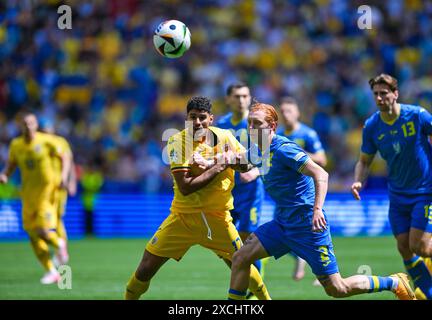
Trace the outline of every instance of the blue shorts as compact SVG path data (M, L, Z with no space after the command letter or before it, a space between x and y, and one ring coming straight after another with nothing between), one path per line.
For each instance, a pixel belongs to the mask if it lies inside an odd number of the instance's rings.
M410 228L413 228L425 231L425 232L432 233L432 194L418 195L405 195L390 193L389 200L390 198L389 213L389 219L392 231L395 236L400 234L409 232Z
M239 232L252 233L257 229L260 217L260 211L255 207L251 207L253 208L248 208L243 211L239 211L235 209L231 211L231 215L233 219L233 223L236 227Z
M277 220L273 220L260 226L254 233L257 237L269 255L273 256L277 259L287 253L292 252L306 261L311 266L313 273L317 276L334 274L339 272L337 263L333 248L329 224L327 229L322 232L312 232L312 213L309 214L300 215L293 216L290 220L282 223Z
M233 223L236 227L239 232L252 233L257 229L261 215L262 199L260 197L253 199L242 199L242 201L235 201L234 197L234 209L230 211L231 215L233 219Z

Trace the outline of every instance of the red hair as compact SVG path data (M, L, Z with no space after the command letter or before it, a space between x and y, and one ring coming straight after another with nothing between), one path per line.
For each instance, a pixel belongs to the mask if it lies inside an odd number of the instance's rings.
M274 107L268 104L260 103L256 103L254 104L253 104L250 110L250 112L254 112L261 111L265 114L265 121L269 123L274 122L277 128L278 120L278 116L277 112Z

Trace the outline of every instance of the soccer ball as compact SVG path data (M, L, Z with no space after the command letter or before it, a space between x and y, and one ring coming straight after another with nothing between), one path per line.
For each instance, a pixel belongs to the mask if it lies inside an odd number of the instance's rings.
M186 25L182 22L177 20L170 20L162 22L155 31L153 38L153 42L155 47L160 54L165 57L170 58L178 58L182 56L190 47L191 43L191 35L189 30Z

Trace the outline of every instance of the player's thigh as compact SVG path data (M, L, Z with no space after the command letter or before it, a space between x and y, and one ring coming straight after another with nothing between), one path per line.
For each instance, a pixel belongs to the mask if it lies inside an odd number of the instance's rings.
M174 258L172 259L179 260L183 256L192 245L199 243L199 237L197 233L196 219L196 215L192 214L187 214L181 215L172 213L166 218L146 245L146 250L152 254L161 257Z
M237 256L238 257L242 260L247 261L251 263L254 261L268 257L269 255L257 236L253 233L248 236L248 237L245 241L242 247L235 253L235 257Z
M204 247L209 249L213 251L220 257L231 261L233 255L235 251L239 250L242 245L242 241L237 230L232 222L232 220L229 215L225 216L219 215L214 215L206 214L205 216L206 222L204 224L208 230L207 237L203 238L200 244Z
M54 205L48 197L41 197L35 202L31 202L31 204L24 206L23 211L23 228L27 231L33 231L39 229L46 230L57 229L57 220L58 222L56 211Z

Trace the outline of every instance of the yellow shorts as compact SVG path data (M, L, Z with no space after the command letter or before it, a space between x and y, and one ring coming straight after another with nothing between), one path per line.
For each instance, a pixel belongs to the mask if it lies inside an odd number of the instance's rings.
M179 261L192 245L200 245L213 251L222 258L231 260L233 253L241 247L242 243L238 232L232 222L231 216L228 211L222 215L219 213L209 214L211 213L200 213L184 214L172 212L165 220L147 244L145 249L153 254L158 256L172 258Z
M30 194L22 196L22 208L23 226L24 230L29 231L41 228L42 229L56 229L57 225L57 216L55 206L55 201L56 195L52 186L47 186L42 188L35 188Z

